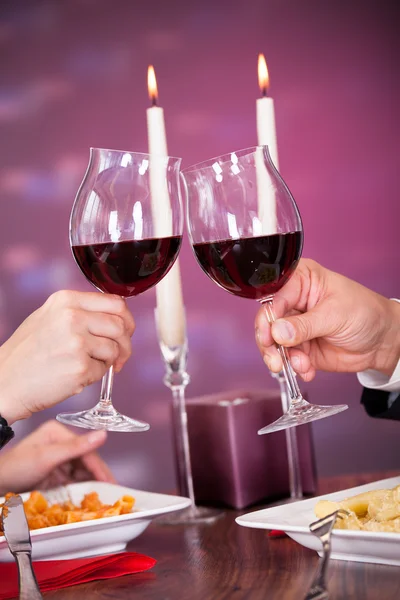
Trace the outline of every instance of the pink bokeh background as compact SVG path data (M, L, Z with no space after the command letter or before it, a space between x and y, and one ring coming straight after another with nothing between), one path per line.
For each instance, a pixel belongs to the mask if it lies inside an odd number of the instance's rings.
M86 168L89 146L146 151L147 64L154 63L165 114L170 155L183 157L183 165L256 144L255 101L258 96L256 65L258 52L266 53L275 103L280 169L299 205L305 228L304 254L388 296L399 296L398 239L400 130L398 112L400 101L398 10L395 2L370 1L272 0L245 0L188 2L153 0L150 4L126 0L2 1L0 5L0 53L3 70L0 85L0 194L1 198L0 311L0 338L5 340L26 316L58 288L91 289L75 266L68 244L68 219L74 196ZM255 347L253 322L257 307L249 301L234 298L217 288L198 268L187 241L180 253L190 349L190 397L238 388L261 389L275 386ZM153 321L155 290L129 302L137 322L133 357L115 381L114 403L123 412L150 422L153 428L143 435L111 434L102 452L123 483L151 490L171 489L174 485L168 390L162 384L163 370ZM319 475L398 468L400 452L400 423L371 420L359 404L361 389L354 375L322 374L306 387L310 400L320 404L349 403L349 411L313 425ZM93 406L99 394L99 384L64 403L63 411ZM56 408L15 426L19 437L57 413Z

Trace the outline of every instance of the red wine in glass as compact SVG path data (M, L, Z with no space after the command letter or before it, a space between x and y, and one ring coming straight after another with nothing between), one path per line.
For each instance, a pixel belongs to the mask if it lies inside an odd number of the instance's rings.
M131 297L142 293L157 284L171 268L179 252L183 236L170 236L172 237L135 240L79 245L72 245L72 251L76 262L87 279L97 288L101 291L126 297Z
M299 231L245 238L229 239L211 242L193 244L193 250L200 265L206 274L221 287L235 295L250 299L260 300L277 292L287 281L296 267L301 254L303 242L303 234Z

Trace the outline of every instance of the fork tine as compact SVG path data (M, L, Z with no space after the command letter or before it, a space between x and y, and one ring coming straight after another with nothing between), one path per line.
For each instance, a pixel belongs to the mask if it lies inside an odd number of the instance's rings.
M67 486L62 486L45 491L44 493L50 505L57 504L64 504L68 502L72 502L72 498L71 498L69 490Z
M306 597L305 596L305 600L328 600L329 596L327 590L321 589L317 589L315 590L310 590Z
M312 533L316 532L322 528L327 528L328 532L331 525L333 526L337 518L343 519L345 515L346 516L350 516L350 512L341 508L310 524L309 528Z
M310 524L309 528L311 532L318 535L318 537L327 533L331 530L336 520L339 511L334 511L334 512Z

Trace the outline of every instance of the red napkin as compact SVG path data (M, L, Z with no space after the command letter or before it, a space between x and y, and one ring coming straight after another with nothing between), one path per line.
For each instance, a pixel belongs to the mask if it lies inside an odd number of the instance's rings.
M278 530L272 530L268 533L268 537L273 538L279 538L286 537L286 533L282 531ZM1 599L1 595L0 597Z
M93 558L49 561L38 561L33 563L35 573L41 592L46 592L96 580L114 578L124 575L138 573L152 568L157 560L141 554L124 552L117 554ZM0 563L0 600L4 600L18 596L18 573L16 563Z

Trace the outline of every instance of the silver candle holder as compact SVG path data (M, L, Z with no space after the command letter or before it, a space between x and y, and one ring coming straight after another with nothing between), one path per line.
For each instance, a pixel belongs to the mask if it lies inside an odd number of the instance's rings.
M187 340L181 345L169 347L162 341L157 328L161 353L166 370L163 382L172 392L172 423L177 483L179 495L189 497L192 503L190 507L178 513L174 513L157 521L163 524L185 524L210 523L222 516L223 510L196 506L195 499L190 454L188 427L185 397L185 390L190 381L190 377L187 371L187 361L188 347ZM155 315L157 324L157 309Z
M285 430L287 452L288 460L289 482L290 495L291 499L296 500L303 498L303 492L301 476L300 458L296 426ZM271 373L272 377L278 380L280 391L281 401L283 413L287 412L289 408L289 401L285 377L282 371L278 373Z

